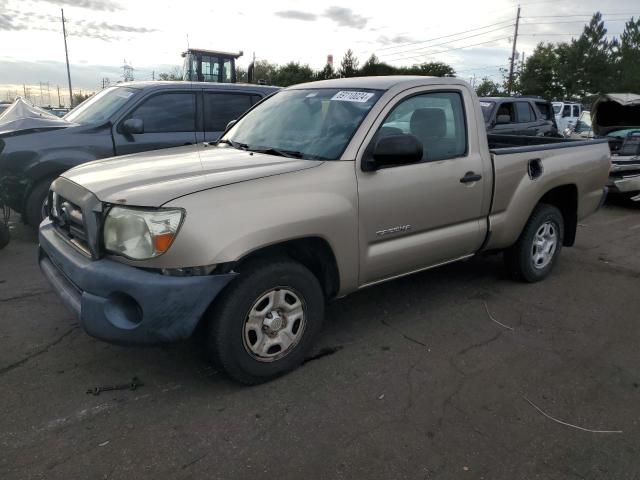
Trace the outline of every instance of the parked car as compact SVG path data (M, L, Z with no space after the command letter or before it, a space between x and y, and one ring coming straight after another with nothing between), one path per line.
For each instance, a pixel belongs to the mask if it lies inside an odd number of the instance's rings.
M278 88L244 84L225 84L178 82L131 82L103 90L81 104L61 119L50 114L53 120L30 118L21 119L17 124L0 127L0 200L22 215L23 221L37 228L45 213L44 202L52 180L69 168L87 162L108 157L217 140L229 121L236 118L261 99L275 92Z
M6 102L2 101L1 103L0 101L0 114L1 116L3 112L8 109L9 106L11 106L11 102Z
M469 84L454 78L388 76L339 79L296 85L275 94L244 114L215 145L201 144L198 149L182 147L88 163L67 171L51 184L51 215L40 225L40 269L91 336L118 343L152 343L184 339L197 331L217 362L233 379L250 384L269 380L298 366L308 354L322 323L325 301L395 278L486 252L503 252L509 273L524 282L542 281L553 269L562 248L574 244L578 222L596 210L602 201L611 158L606 142L486 134L479 101Z
M578 139L591 138L594 136L592 127L591 112L586 110L584 110L581 114L578 120L574 126L568 127L564 129L563 134L564 138L574 138Z
M558 131L550 102L537 98L511 97L481 97L480 102L486 128L489 133L514 135L539 136L558 136Z
M611 172L608 185L612 192L620 193L631 198L636 201L640 201L640 95L629 93L618 94L612 93L599 97L591 107L592 125L594 136L607 139L612 153L612 159Z
M583 110L582 105L578 103L558 102L552 102L557 126L560 132L564 131L567 128L575 126Z

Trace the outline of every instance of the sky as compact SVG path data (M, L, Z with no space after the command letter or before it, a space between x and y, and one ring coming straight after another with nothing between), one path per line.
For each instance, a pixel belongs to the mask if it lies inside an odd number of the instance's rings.
M64 47L59 8L64 8L67 25L69 57L74 91L90 92L100 88L104 77L114 83L122 79L123 64L132 65L135 80L144 80L182 65L181 53L187 46L244 53L237 63L246 68L254 52L257 58L280 64L293 61L309 64L314 69L323 68L329 53L333 55L337 66L346 49L352 48L362 64L373 52L382 60L395 65L409 65L426 61L443 61L453 66L461 78L478 81L485 75L496 81L501 79L500 68L508 66L518 1L514 0L450 0L446 2L415 1L373 2L369 0L302 0L236 1L172 0L0 0L0 100L26 90L36 104L56 103L58 84L63 96L67 90ZM639 0L618 0L611 2L584 0L545 1L523 0L517 50L520 55L531 53L539 41L566 41L579 34L592 13L599 10L605 13L605 22L611 34L619 34L631 15L640 16Z

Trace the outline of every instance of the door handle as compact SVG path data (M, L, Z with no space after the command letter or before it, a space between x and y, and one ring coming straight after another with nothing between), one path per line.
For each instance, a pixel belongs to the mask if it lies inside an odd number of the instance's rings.
M474 174L476 173L471 171L465 174L465 176L460 179L460 183L469 183L476 182L482 179L482 175L478 174Z

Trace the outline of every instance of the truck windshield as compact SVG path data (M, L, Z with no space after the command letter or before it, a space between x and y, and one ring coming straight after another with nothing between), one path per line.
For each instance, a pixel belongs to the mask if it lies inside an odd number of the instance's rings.
M131 88L121 87L110 87L98 93L86 100L63 117L66 120L73 123L88 124L100 124L105 122L125 103L135 94L137 90Z
M364 118L379 98L382 92L369 90L311 89L296 89L279 92L258 106L239 121L220 141L239 148L276 155L291 156L297 158L335 160L341 156L350 140Z

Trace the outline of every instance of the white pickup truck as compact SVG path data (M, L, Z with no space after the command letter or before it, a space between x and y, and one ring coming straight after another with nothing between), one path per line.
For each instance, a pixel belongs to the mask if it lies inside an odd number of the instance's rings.
M469 84L454 78L404 77L391 76L332 80L298 85L279 92L257 104L228 129L219 142L96 161L73 168L54 181L49 195L50 215L39 228L41 270L90 335L121 344L167 342L202 334L217 364L238 382L259 383L296 368L309 353L323 320L325 302L378 283L489 251L504 252L507 268L515 278L532 283L548 276L563 248L574 244L577 222L596 210L604 198L611 157L606 141L578 141L537 137L487 136L478 99Z

